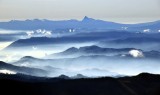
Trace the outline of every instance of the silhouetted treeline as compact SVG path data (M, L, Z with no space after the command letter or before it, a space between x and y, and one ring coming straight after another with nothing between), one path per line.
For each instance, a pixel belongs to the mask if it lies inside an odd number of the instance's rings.
M20 75L22 74L14 75L8 75L0 74L0 83L1 89L0 94L5 93L2 95L8 95L11 93L14 95L160 95L160 75L154 75L146 73L145 73L132 77L112 78L110 77L97 78L77 79L71 79L53 78L39 78L30 76Z

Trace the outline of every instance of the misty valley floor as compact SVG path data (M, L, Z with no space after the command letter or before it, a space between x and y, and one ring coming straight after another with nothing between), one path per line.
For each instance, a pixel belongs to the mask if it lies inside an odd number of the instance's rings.
M131 77L111 78L112 77L94 78L78 79L74 79L54 78L42 78L34 77L23 75L9 75L1 74L0 77L0 82L1 88L0 93L4 95L8 95L11 93L14 95L160 95L160 75L156 75L145 73L144 73L139 74L139 75Z

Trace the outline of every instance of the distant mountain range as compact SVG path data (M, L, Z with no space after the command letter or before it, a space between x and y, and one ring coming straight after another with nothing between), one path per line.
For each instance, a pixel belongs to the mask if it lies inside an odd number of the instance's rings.
M87 46L78 48L72 47L62 52L53 54L46 56L46 58L71 58L83 56L87 56L98 55L106 55L111 56L121 54L127 54L130 50L134 50L136 48L123 48L119 49L113 48L104 48L93 45L94 46Z
M33 46L42 45L53 44L51 45L60 44L69 44L80 43L78 44L90 42L93 43L98 43L103 45L107 45L107 47L111 46L108 44L115 44L120 46L122 44L137 44L137 45L141 43L157 43L157 46L160 41L160 33L149 33L151 34L145 33L134 33L123 31L111 31L109 32L98 32L82 33L78 33L70 35L68 35L60 37L33 37L24 39L20 39L16 41L9 45L6 49L10 49L12 48L16 49L17 48L22 49L21 47Z
M111 72L107 70L103 70L96 68L86 69L82 69L75 71L69 70L71 69L70 66L75 66L75 68L77 68L76 66L77 64L81 65L85 65L83 63L79 63L71 64L75 61L79 61L84 59L85 61L85 57L71 58L69 59L70 58L58 59L40 59L29 56L26 56L22 58L16 62L12 63L13 64L17 65L18 66L24 65L32 67L38 67L50 72L51 74L49 75L53 76L57 76L63 74L65 74L71 76L78 74L82 74L89 77L107 76L116 76L120 75L120 74L113 72ZM92 60L92 56L90 57L86 57L87 58L91 58ZM59 69L62 68L64 69ZM100 55L99 57L101 57ZM25 63L29 63L27 64ZM64 67L65 65L65 69Z
M18 66L23 66L23 65L31 67L38 67L45 70L49 70L52 74L52 76L63 74L69 75L82 74L86 76L105 76L103 75L110 76L115 76L119 75L119 71L120 69L121 74L125 74L125 73L121 71L132 70L134 69L136 71L130 71L133 73L137 73L136 70L138 70L138 73L142 71L151 72L159 72L159 69L158 71L151 68L155 68L155 65L157 65L156 69L157 68L159 68L160 51L144 51L139 49L131 48L123 48L119 49L113 48L104 48L96 46L85 46L87 47L74 48L70 48L62 52L50 55L45 57L45 59L35 58L30 56L26 56L22 58L16 62L12 63ZM117 70L117 66L119 67Z
M22 21L14 20L7 22L0 22L0 28L4 29L19 30L27 30L44 29L48 30L61 29L93 29L100 28L104 29L102 28L108 29L119 28L123 25L117 23L104 21L100 20L96 20L88 17L86 15L82 21L74 20L64 20L60 21L44 20L35 19L33 20L28 20Z
M160 38L152 37L131 37L129 38L122 39L118 39L114 40L108 42L112 43L125 44L139 44L143 43L141 44L146 43L160 43Z
M73 47L68 49L62 52L53 54L46 56L46 58L74 58L76 57L89 56L87 57L92 56L103 57L107 56L105 57L109 56L114 58L114 57L118 58L116 57L122 57L123 55L123 58L133 58L133 57L129 52L133 50L136 50L142 52L143 56L143 58L154 59L159 59L160 57L160 52L158 51L153 50L151 51L144 51L139 49L133 48L117 48L119 49L113 48L104 48L96 46L86 46L84 47L77 48Z
M123 24L111 22L108 21L98 20L85 16L82 21L74 20L64 20L60 21L44 20L46 19L42 20L37 19L31 20L20 21L18 20L14 20L7 22L0 22L0 27L1 29L16 30L34 30L38 29L55 30L67 29L82 30L95 30L93 31L102 30L112 29L119 30L134 30L143 31L145 29L150 29L150 31L157 32L159 29L160 31L160 21L151 22L138 24Z

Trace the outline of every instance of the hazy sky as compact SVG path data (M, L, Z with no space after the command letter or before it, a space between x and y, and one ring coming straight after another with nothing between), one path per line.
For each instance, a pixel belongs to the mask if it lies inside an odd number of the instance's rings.
M67 19L81 19L85 16L88 16L93 18L119 22L130 22L128 23L137 22L142 22L147 21L160 20L160 0L0 0L0 21L4 20L17 19L32 19L36 18L45 19L50 19L57 20L62 19L60 20Z

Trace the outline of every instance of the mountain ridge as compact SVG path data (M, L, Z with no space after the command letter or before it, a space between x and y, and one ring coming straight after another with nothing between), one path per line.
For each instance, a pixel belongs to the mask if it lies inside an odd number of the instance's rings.
M24 74L37 76L46 75L48 74L48 72L44 70L35 68L31 68L22 66L18 66L6 63L2 61L0 61L0 70L8 70L13 71L17 73L21 73Z
M73 29L86 30L90 29L89 30L97 29L95 30L103 29L101 30L105 29L104 30L110 29L114 29L118 30L123 28L121 27L128 27L126 29L128 28L128 30L136 30L137 26L139 29L137 30L143 30L147 28L148 27L152 29L154 30L152 31L158 31L158 29L160 28L156 27L160 25L159 19L158 21L146 22L147 23L130 24L126 24L118 23L110 21L107 21L95 19L85 16L81 21L77 20L72 20L74 19L68 20L59 20L57 21L44 19L42 20L38 19L28 20L30 19L24 20L13 20L6 22L0 22L0 27L1 29L18 30L29 30L44 29L49 30L64 29L68 29L72 28Z

